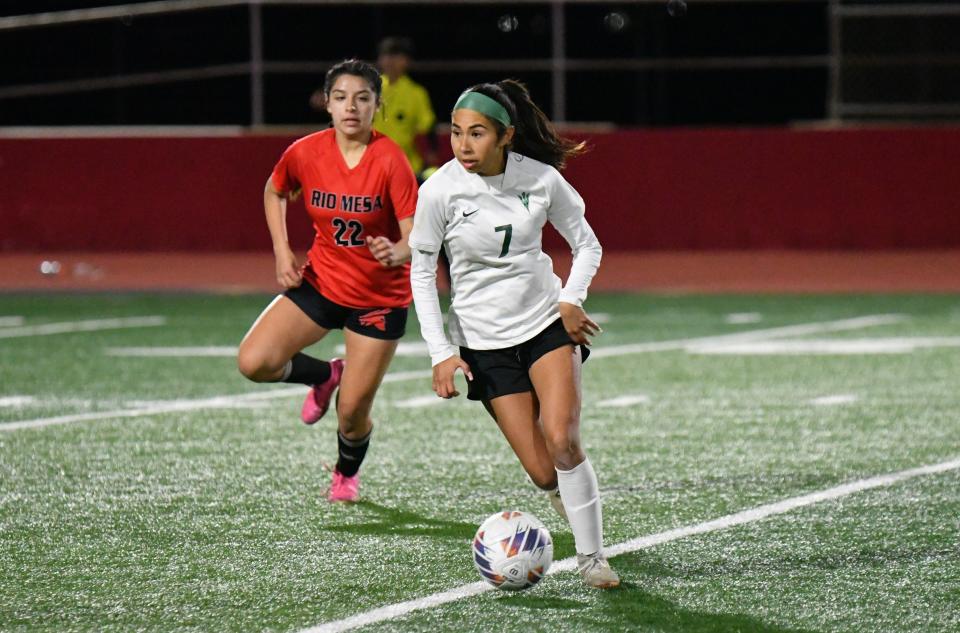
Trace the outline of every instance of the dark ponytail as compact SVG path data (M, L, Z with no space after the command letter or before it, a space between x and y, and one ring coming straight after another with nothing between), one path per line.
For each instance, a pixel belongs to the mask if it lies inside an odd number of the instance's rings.
M534 103L526 86L517 80L507 79L494 84L480 84L469 89L483 94L496 100L506 109L515 128L515 132L510 149L524 155L550 165L559 170L564 168L567 159L586 152L586 144L561 137L543 111ZM492 121L500 137L506 132L505 127L497 121Z

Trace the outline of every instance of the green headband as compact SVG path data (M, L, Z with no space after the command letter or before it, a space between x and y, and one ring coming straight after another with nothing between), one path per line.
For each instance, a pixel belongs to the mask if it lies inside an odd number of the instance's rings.
M470 109L485 115L492 119L498 121L506 127L512 126L511 120L506 108L494 99L481 93L473 91L467 91L460 96L453 109L454 111L460 109Z

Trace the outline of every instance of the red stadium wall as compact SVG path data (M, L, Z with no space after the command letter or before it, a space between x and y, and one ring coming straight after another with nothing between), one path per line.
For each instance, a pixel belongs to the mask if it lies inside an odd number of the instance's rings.
M822 249L893 249L960 247L960 128L795 131L780 129L627 131L586 136L593 150L572 162L565 174L586 199L589 219L607 250ZM262 214L261 191L271 168L293 137L248 135L231 137L53 138L0 138L0 250L9 252L52 251L216 251L269 250L270 244ZM307 247L312 233L297 205L289 213L290 232L296 247ZM547 235L547 246L563 246L556 235Z

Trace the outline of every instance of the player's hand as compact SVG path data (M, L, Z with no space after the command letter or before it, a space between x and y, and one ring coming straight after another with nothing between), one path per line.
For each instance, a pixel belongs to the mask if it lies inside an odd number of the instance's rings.
M366 236L366 243L372 254L380 263L383 267L393 267L401 265L406 261L396 244L383 235L378 237Z
M571 339L578 344L591 345L590 337L603 332L597 323L590 319L582 308L573 304L560 301L558 305L564 327Z
M442 398L448 399L459 395L454 382L454 377L457 370L461 370L468 379L472 381L473 377L468 364L457 355L455 355L439 363L433 367L433 388L436 394Z
M275 252L276 278L281 287L288 289L298 287L302 281L302 277L297 259L294 253L288 248Z

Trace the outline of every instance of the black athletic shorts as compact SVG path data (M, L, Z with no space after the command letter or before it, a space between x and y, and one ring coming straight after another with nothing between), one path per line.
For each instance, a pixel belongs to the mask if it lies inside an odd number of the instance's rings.
M563 326L562 320L558 318L545 329L530 340L508 348L492 350L475 350L460 346L460 356L470 366L473 380L468 382L468 400L490 400L500 396L531 391L533 387L529 377L529 368L543 355L565 345L575 345ZM581 345L581 358L584 362L590 353L586 346Z
M287 290L284 295L290 299L308 316L321 327L328 329L348 329L356 333L373 338L385 340L395 340L404 337L408 308L351 308L340 305L324 297L312 284L305 280L298 287Z

